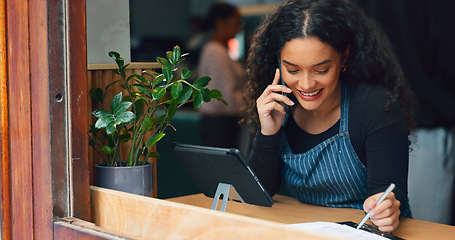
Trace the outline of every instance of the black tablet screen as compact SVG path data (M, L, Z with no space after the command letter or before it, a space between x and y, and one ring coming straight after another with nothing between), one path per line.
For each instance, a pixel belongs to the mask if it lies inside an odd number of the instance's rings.
M205 196L213 198L219 182L224 183L231 184L246 203L263 206L272 206L273 200L266 190L263 187L259 180L254 173L249 167L242 155L237 149L231 149L175 143L172 146L171 151L178 160L184 167L190 176Z

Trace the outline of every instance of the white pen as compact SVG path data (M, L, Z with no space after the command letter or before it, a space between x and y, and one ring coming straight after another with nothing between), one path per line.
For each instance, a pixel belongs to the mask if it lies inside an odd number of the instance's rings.
M380 197L377 201L376 204L377 207L387 196L395 187L395 185L396 184L392 183L390 185ZM365 216L359 224L358 223L357 229L361 228L364 224L370 217L370 215L371 209Z

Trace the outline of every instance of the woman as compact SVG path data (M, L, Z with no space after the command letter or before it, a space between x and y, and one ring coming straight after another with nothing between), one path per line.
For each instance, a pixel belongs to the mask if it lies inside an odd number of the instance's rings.
M220 90L223 96L223 100L227 101L227 107L222 101L217 101L201 106L200 111L203 115L202 122L201 137L204 145L208 145L220 147L238 147L240 128L238 122L241 117L240 109L244 105L243 96L246 84L246 73L244 67L238 62L231 59L228 52L228 41L233 38L242 29L241 16L237 8L231 5L224 3L218 3L212 6L206 19L206 26L211 33L211 40L204 45L201 53L198 70L198 76L211 76L211 80L208 87Z
M413 96L405 81L402 71L387 39L382 32L358 7L347 0L297 0L287 2L266 18L255 34L248 58L249 89L246 96L248 104L244 120L258 130L249 159L251 166L272 195L277 193L282 180L292 195L305 203L333 207L347 207L371 211L371 221L383 231L392 231L399 225L399 216L411 217L407 197L407 175L409 151L408 134L414 126L412 104ZM395 183L397 187L382 203L375 207L376 201L391 183Z

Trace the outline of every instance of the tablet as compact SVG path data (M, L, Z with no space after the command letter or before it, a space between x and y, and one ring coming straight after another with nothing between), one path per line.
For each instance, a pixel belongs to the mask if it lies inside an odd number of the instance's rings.
M193 145L187 144L173 143L170 151L183 166L187 172L205 196L213 198L216 192L219 183L231 184L246 203L263 206L272 206L274 202L257 177L244 159L242 154L238 149L230 148L232 149L214 147Z

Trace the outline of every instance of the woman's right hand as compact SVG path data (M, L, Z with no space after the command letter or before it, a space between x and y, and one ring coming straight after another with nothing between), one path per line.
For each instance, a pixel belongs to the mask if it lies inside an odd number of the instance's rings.
M268 86L261 95L256 101L261 129L261 133L264 135L272 135L278 132L282 124L283 124L286 112L283 103L293 107L294 103L287 97L281 93L290 93L293 91L285 86L279 84L280 78L280 74L279 69L277 69L272 84Z

